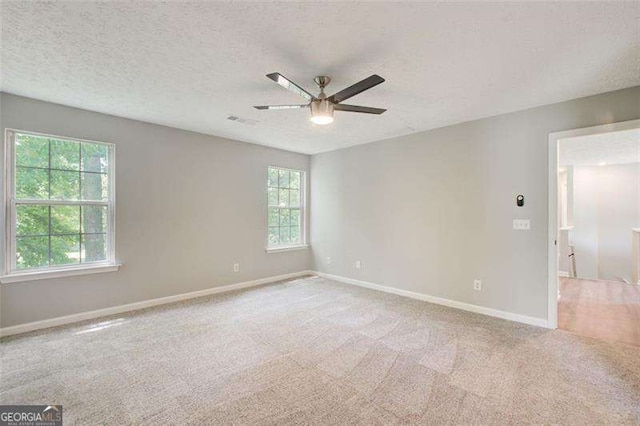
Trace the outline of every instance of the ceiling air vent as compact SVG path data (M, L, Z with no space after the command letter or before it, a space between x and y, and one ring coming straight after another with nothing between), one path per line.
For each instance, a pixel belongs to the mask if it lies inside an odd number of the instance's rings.
M255 125L259 122L257 121L259 120L247 119L232 115L228 115L230 116L227 116L227 120L233 121L249 125Z

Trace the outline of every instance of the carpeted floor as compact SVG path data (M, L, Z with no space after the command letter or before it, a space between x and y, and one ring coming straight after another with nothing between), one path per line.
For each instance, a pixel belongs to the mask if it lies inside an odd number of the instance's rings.
M589 424L640 424L640 348L597 341L557 330L552 331L474 314L312 277L140 311L129 314L3 339L1 347L0 404L62 404L66 424L386 424L404 423L435 424L520 424L524 423Z

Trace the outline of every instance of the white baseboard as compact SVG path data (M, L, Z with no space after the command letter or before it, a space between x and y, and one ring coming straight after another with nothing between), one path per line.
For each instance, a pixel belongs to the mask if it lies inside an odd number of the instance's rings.
M0 328L0 337L8 336L63 325L122 313L185 300L205 296L237 290L261 285L269 283L313 274L313 271L302 271L298 272L275 276L249 281L197 291L158 298L86 312L59 317L2 328Z
M561 277L570 277L569 272L565 271L558 271L558 276Z
M274 282L312 274L336 281L433 303L472 312L532 325L549 328L548 320L493 309L480 306L409 291L335 275L312 271L302 271L298 272L280 275L192 292L159 298L123 305L75 314L8 327L0 328L0 337L8 336L98 318L180 301L252 287Z
M462 310L481 314L517 322L546 328L550 328L548 321L544 319L522 315L466 303L428 295L381 285L359 280L315 271L312 271L314 275L337 281L362 287L407 297Z

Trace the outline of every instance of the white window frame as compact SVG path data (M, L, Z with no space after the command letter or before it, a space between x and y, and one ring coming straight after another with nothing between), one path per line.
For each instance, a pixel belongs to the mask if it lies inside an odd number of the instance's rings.
M5 254L4 275L0 276L0 282L5 283L44 279L68 276L117 271L120 265L116 263L115 252L115 144L90 140L6 128L5 133L5 182L4 193L5 227L4 256ZM16 165L15 148L16 134L22 134L45 137L88 143L106 145L108 149L109 160L108 165L109 191L107 201L56 200L44 200L34 199L17 201L15 182ZM62 205L99 205L107 207L107 247L106 260L101 261L51 267L51 266L21 270L16 268L16 237L17 231L16 210L17 204Z
M307 242L307 222L306 218L307 212L307 171L275 165L269 165L266 169L266 180L267 184L265 190L266 207L265 212L266 223L265 236L265 249L267 253L282 252L307 249L309 246ZM300 214L300 243L288 244L270 245L268 237L269 235L269 208L268 189L269 169L273 168L281 170L286 170L300 173Z

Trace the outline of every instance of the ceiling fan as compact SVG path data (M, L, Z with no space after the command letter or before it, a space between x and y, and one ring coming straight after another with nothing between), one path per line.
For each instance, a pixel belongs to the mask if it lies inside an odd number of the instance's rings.
M330 83L331 79L326 76L318 76L313 79L321 91L317 97L313 95L295 83L278 73L272 73L265 76L292 92L306 99L309 103L296 105L278 105L254 106L256 109L263 110L296 109L307 108L311 108L311 121L316 124L324 125L333 122L334 118L334 111L342 111L375 114L381 114L387 110L385 109L343 104L341 102L346 100L360 93L384 82L383 78L375 74L331 96L327 97L324 92L325 87Z

